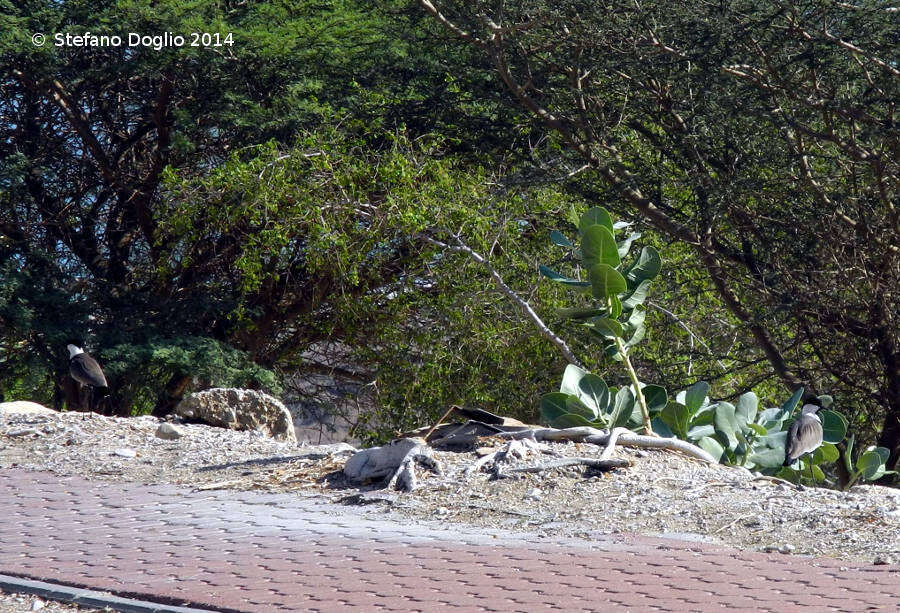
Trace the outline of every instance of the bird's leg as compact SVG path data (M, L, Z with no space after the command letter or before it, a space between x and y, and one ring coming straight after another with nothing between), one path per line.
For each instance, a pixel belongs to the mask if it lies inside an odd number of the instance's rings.
M815 487L816 483L813 470L812 461L812 453L808 454L807 455L808 467L809 467L811 483L812 486Z

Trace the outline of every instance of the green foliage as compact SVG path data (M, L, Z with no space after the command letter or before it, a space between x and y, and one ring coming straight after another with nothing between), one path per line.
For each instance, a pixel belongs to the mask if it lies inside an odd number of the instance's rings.
M275 373L260 366L251 360L247 354L210 338L192 337L152 338L141 344L117 344L102 350L97 356L111 385L112 402L117 406L129 406L134 414L150 413L158 405L169 400L165 395L171 381L187 377L195 378L202 382L202 387L238 387L260 389L272 394L280 394L281 387Z
M457 204L483 197L485 176L476 157L449 159L452 155L484 145L479 155L508 151L507 143L524 134L505 105L470 92L483 78L475 71L452 77L452 67L467 63L433 32L438 26L403 2L251 2L118 0L14 3L0 0L0 61L6 69L0 83L0 266L13 274L0 274L0 390L49 402L67 375L64 342L77 337L100 357L116 346L133 346L144 358L159 338L209 339L271 370L297 368L303 351L328 339L366 353L361 345L397 323L382 303L390 288L433 264L433 250L420 248L414 236L430 222L505 225L482 209L469 215ZM105 35L132 32L231 32L235 44L219 48L36 47L29 41L33 32L88 32ZM108 398L122 414L153 406L167 361L154 350L159 374L152 377L114 367L123 386ZM215 377L198 364L198 380L234 380L222 361L209 359L224 370ZM60 109L63 98L78 112ZM138 368L138 363L122 359L121 365Z
M555 427L591 426L599 428L636 427L640 425L640 418L634 421L635 403L635 396L629 388L609 388L601 377L585 371L577 366L569 364L565 370L559 392L546 394L541 397L540 406L542 419Z
M844 456L846 469L850 475L850 479L843 489L848 489L853 485L861 480L868 481L875 481L889 474L896 474L896 471L887 470L886 465L890 457L890 450L884 447L870 446L857 458L855 468L851 459L855 437L851 436L847 443L847 450Z
M570 215L579 232L578 248L559 231L552 232L550 236L552 244L566 248L587 274L588 282L565 276L545 266L539 268L546 278L594 299L582 306L557 310L562 317L581 321L593 336L601 341L604 355L625 362L632 384L612 394L602 379L573 365L567 368L559 393L543 396L541 408L543 418L554 424L590 423L599 427L624 427L635 414L645 431L650 428L650 410L643 391L644 385L638 380L628 357L628 350L645 337L645 313L643 304L647 297L650 283L661 271L661 259L653 247L644 247L640 255L626 268L621 258L627 255L633 242L640 235L634 234L617 243L615 236L616 227L608 211L601 207L592 207L579 218L573 209ZM658 389L654 387L653 399L659 403ZM584 390L604 390L603 394L597 395Z
M658 276L661 269L661 260L657 251L651 246L646 246L630 265L624 266L621 258L627 256L632 244L640 235L636 233L617 243L614 233L616 228L608 211L601 207L592 207L577 220L579 239L578 248L558 230L551 234L551 243L566 248L587 275L587 281L566 276L546 266L541 266L540 271L546 277L583 295L586 289L593 299L589 304L558 310L559 315L567 319L585 320L583 324L593 336L601 341L604 354L618 361L626 360L628 349L640 342L646 334L644 303L647 297L651 281Z

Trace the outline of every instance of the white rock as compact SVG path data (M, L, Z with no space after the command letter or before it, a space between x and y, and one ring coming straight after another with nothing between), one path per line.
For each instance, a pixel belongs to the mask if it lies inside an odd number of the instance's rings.
M39 599L35 599L37 600L34 600L31 606L31 611L38 611L44 608L45 606L45 602Z
M167 440L175 440L184 436L184 431L171 423L165 422L160 424L155 433L156 437Z
M291 413L279 400L263 392L234 388L213 388L189 395L180 402L175 409L175 414L183 418L200 420L211 425L238 430L260 431L271 438L297 443Z
M134 458L137 456L137 452L135 450L127 448L114 449L113 454L120 457L129 458Z
M527 500L540 501L542 498L542 491L538 488L534 488L525 495L524 499Z
M11 414L56 414L57 412L40 404L28 401L13 401L0 403L0 414L8 413Z
M18 428L16 429L12 429L6 432L6 436L11 437L18 437L27 436L31 435L42 436L43 433L34 428Z
M790 554L796 549L794 545L786 543L787 544L785 544L778 548L778 551L783 554Z

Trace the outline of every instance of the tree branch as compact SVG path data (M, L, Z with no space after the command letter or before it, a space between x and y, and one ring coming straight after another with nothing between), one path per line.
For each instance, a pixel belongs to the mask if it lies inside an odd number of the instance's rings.
M545 337L558 348L566 359L571 363L582 368L584 367L568 346L566 342L553 332L527 302L518 296L504 281L495 268L482 256L463 243L461 239L457 236L458 245L453 246L424 235L421 235L423 240L442 249L450 251L464 253L476 262L483 265L488 270L491 277L503 293L519 306L538 328Z

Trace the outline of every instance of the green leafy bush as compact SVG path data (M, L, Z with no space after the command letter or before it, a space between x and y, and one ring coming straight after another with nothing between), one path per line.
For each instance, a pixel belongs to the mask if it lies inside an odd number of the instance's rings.
M541 401L542 415L552 423L625 425L636 413L645 433L652 433L650 406L629 358L629 350L644 338L646 313L643 304L647 297L651 282L661 271L661 258L653 247L647 246L626 266L623 261L640 233L633 233L619 242L615 237L616 230L629 227L625 222L614 223L608 211L601 207L593 207L580 217L572 210L571 220L578 229L579 237L577 246L558 230L550 234L551 242L568 250L586 276L587 280L567 276L545 266L539 268L544 276L582 295L582 305L558 310L562 318L578 320L601 345L606 356L624 363L633 384L612 394L601 377L579 370L567 369L559 394L544 395ZM666 391L654 385L648 392L657 404Z

